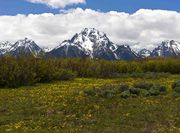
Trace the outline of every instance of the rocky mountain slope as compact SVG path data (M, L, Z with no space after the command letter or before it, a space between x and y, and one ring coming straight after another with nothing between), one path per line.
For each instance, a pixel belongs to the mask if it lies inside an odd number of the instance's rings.
M76 34L69 40L67 40L62 43L57 47L51 51L47 53L47 56L52 57L60 58L83 57L87 57L97 59L104 59L111 60L122 59L126 59L126 60L138 58L136 54L131 50L129 46L115 44L109 40L105 33L99 31L93 28L91 29L85 28L83 31L78 34Z
M180 43L177 42L173 40L169 41L168 39L168 41L164 41L153 50L150 56L153 57L167 57L176 56L180 56Z
M140 49L142 50L138 51L138 55L142 58L145 58L150 56L151 55L151 51L144 48L145 49Z
M43 53L43 51L34 41L27 38L26 38L22 40L19 40L13 44L12 44L8 42L1 44L0 45L0 51L1 55L8 55L16 57L21 56L32 56L36 57Z
M0 43L0 55L3 55L7 53L8 51L9 53L9 51L12 46L12 44L11 43L7 41L8 42L4 42Z

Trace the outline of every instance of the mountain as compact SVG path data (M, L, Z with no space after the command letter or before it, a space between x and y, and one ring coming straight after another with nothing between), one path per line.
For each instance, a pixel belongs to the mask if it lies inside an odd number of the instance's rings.
M48 52L49 52L54 48L46 47L42 47L42 50L47 53Z
M28 56L41 57L45 55L46 57L55 58L89 58L96 59L117 60L128 60L144 58L149 57L173 57L180 56L180 43L177 42L173 40L169 41L164 41L155 48L152 51L152 52L144 48L138 52L134 52L130 47L128 44L120 45L116 44L111 41L110 40L105 33L99 31L93 28L85 28L85 29L80 32L81 33L76 33L70 40L66 40L64 41L58 46L53 49L49 48L40 48L34 41L27 38L20 40L13 44L9 42L0 43L0 56L7 55L16 57L21 56Z
M32 56L36 57L40 55L43 54L43 51L34 41L27 38L25 38L25 39L17 41L17 42L10 47L8 52L6 54L16 57L21 56L25 56L34 55Z
M168 39L168 41L164 41L153 50L150 56L153 57L171 57L180 56L180 43L177 42L173 40L169 41Z
M60 44L60 45L51 51L47 53L47 57L64 58L78 57L82 58L87 57L97 59L105 59L109 60L124 59L126 60L133 59L137 58L137 55L131 50L129 46L121 45L120 46L111 42L105 33L99 31L93 28L86 28L78 34L75 34L70 40L66 40Z
M140 50L138 53L138 54L141 58L145 58L150 56L151 55L151 51L144 48L145 49Z
M9 53L9 51L12 46L12 44L11 43L7 41L8 42L4 42L0 43L0 56L6 54L8 51Z

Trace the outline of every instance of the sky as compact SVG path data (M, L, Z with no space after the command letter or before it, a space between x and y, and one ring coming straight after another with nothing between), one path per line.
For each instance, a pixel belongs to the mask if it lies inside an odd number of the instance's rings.
M68 5L65 7L63 7L64 9L77 8L77 7L85 9L88 8L95 10L99 10L105 12L112 11L124 12L129 13L133 13L140 9L157 9L168 10L172 10L180 12L180 1L178 0L87 0L86 3L81 2L73 5L72 4ZM41 4L37 2L36 4L28 2L27 0L1 0L0 3L0 15L8 15L25 14L29 14L33 13L34 14L40 14L45 12L52 13L56 14L59 13L59 8L54 9L52 8L47 7L45 4ZM63 0L55 0L58 1L63 1ZM33 0L28 0L32 2ZM38 0L34 0L35 1L39 1ZM45 0L43 1L47 1L49 0ZM69 0L65 0L64 1L68 1ZM61 7L60 7L61 9L63 8Z
M130 45L135 48L151 48L158 42L165 40L173 39L179 41L180 41L180 19L180 0L0 0L0 30L1 34L0 38L0 42L5 41L9 41L14 42L25 37L31 38L37 42L40 46L45 47L54 47L60 44L64 40L70 39L75 33L79 32L85 28L95 28L101 31L106 33L112 42L120 44L127 42L131 42Z

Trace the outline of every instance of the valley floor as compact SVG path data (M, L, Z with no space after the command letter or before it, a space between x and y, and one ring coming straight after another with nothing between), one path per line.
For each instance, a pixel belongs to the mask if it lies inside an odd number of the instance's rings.
M44 84L38 84L34 86L23 87L16 89L0 89L0 132L19 132L17 133L26 132L46 132L55 133L53 132L72 133L76 132L79 133L140 133L164 132L168 133L169 132L176 133L180 132L180 97L173 97L172 92L171 85L175 79L180 79L180 74L175 76L170 76L165 78L153 79L129 78L107 79L76 79L73 81L67 81ZM114 84L127 83L130 85L138 81L144 81L160 83L168 87L168 93L165 95L146 97L137 97L124 99L119 97L110 98L92 97L85 96L82 91L87 88L91 88L107 84Z

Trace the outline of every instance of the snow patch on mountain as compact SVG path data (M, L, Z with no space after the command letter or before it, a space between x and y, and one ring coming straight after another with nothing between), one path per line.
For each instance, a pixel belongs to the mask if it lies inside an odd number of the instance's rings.
M176 56L180 56L180 43L177 42L173 40L170 41L168 40L166 41L164 41L160 44L152 51L151 56L154 57L158 56L163 57Z
M111 43L109 39L107 37L105 33L99 31L94 28L86 28L78 34L76 34L73 36L71 40L67 40L62 43L57 47L55 48L57 49L64 46L64 45L69 46L77 46L80 50L84 51L86 55L91 56L93 58L94 49L98 48L99 47L107 47L108 44ZM113 52L115 50L116 46L110 46L110 48Z
M4 55L5 53L9 52L9 51L12 46L13 45L9 42L8 41L0 43L0 55Z
M127 58L123 55L127 55L128 53L128 59L136 57L136 53L132 51L128 45L119 45L112 43L106 35L105 33L101 32L94 28L86 28L79 33L80 34L75 34L70 40L66 40L63 42L57 47L51 51L50 50L50 55L53 56L53 54L65 57L67 56L68 57L73 54L79 57L80 56L81 57L80 52L82 55L83 56L93 58L113 60L118 59ZM124 53L123 51L124 49Z
M32 55L36 57L41 54L43 54L44 51L32 40L27 38L20 40L14 43L11 43L7 41L8 42L4 42L0 43L0 54L1 56L6 55L13 56L17 57L15 56L21 56Z
M145 49L140 50L138 53L139 56L143 58L149 57L151 55L151 51L144 48Z
M42 50L45 52L49 52L54 48L46 47L42 47Z

